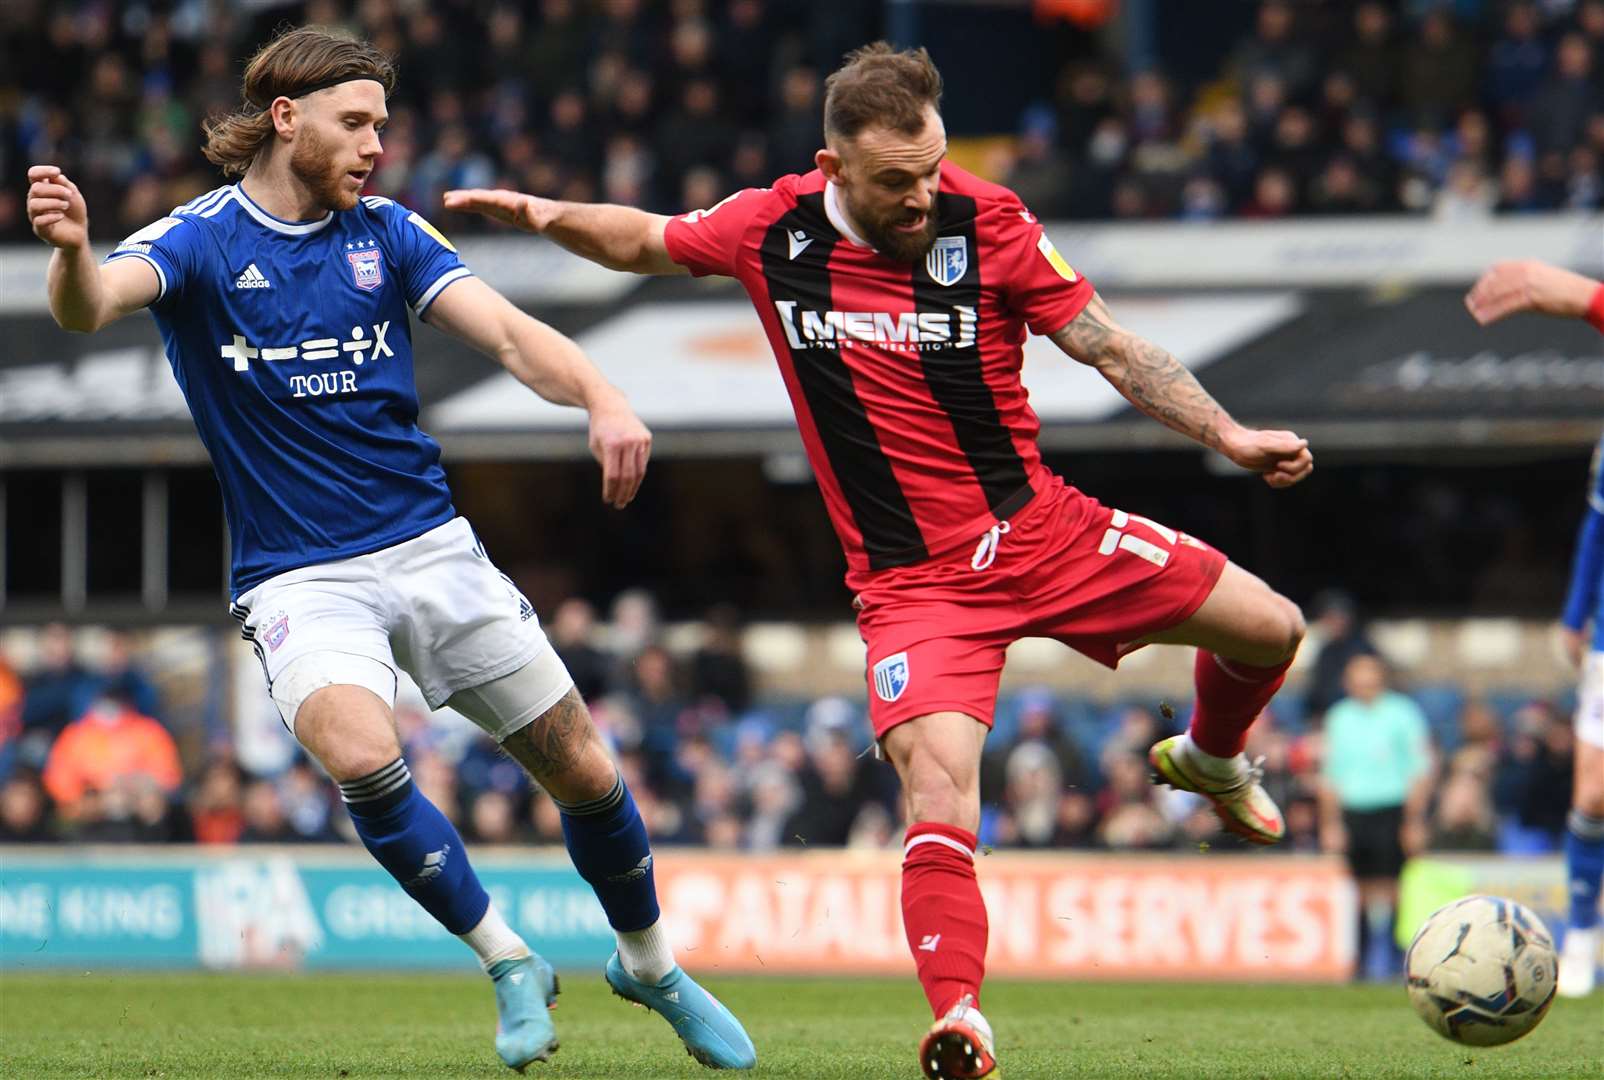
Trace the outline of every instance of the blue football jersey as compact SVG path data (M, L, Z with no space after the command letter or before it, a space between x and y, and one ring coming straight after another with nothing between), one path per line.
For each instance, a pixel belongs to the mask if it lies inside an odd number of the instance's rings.
M1604 438L1601 439L1594 453L1589 481L1588 498L1573 560L1571 580L1561 621L1572 629L1581 630L1590 618L1592 620L1593 650L1604 651Z
M156 269L161 290L150 306L175 375L218 475L232 542L231 590L235 597L270 577L290 569L364 554L413 538L455 516L435 442L420 430L408 311L422 316L444 288L469 274L451 244L420 215L381 197L363 197L355 208L298 224L277 219L255 204L237 184L201 196L124 240L107 259L141 258Z

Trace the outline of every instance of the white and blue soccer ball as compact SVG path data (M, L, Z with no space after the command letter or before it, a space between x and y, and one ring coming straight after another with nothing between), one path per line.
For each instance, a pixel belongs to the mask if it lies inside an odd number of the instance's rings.
M1471 896L1452 902L1430 915L1411 942L1405 964L1408 995L1415 1010L1428 1025L1450 1040L1473 1046L1491 1046L1510 1042L1529 1033L1543 1018L1555 994L1558 962L1553 940L1543 922L1529 909L1513 900L1492 896Z

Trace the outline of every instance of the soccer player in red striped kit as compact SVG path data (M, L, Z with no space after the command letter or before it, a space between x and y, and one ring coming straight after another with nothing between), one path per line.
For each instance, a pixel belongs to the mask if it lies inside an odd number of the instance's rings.
M985 1077L997 1069L991 1028L979 1009L988 923L973 864L979 813L979 765L1008 644L1025 636L1055 637L1108 666L1148 642L1195 644L1197 703L1188 733L1157 743L1149 758L1165 783L1209 797L1226 826L1262 844L1281 838L1283 818L1242 753L1246 730L1280 685L1305 630L1298 608L1203 542L1149 520L1101 505L1044 468L1037 445L1038 424L1019 376L1026 330L1051 337L1068 355L1095 368L1137 408L1282 488L1306 478L1313 464L1306 442L1290 432L1251 430L1235 423L1173 355L1117 326L1090 283L1066 264L1018 196L947 163L938 74L925 50L897 51L882 42L856 51L826 83L825 142L812 172L734 194L714 207L671 219L624 207L557 202L504 191L448 192L446 207L476 211L545 235L580 255L621 271L735 276L749 293L775 352L820 489L847 556L859 627L868 647L870 713L879 747L899 772L908 821L901 902L909 946L936 1021L920 1045L920 1067L931 1078Z

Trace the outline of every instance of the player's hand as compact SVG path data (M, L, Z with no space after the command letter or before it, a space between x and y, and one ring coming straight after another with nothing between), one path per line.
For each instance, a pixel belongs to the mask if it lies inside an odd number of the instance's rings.
M1306 440L1289 431L1265 430L1239 428L1223 436L1220 451L1240 468L1260 474L1271 487L1288 488L1304 479L1313 471L1313 457Z
M1562 625L1557 628L1562 651L1574 670L1580 670L1585 656L1586 644L1584 632Z
M620 395L615 395L604 402L590 408L589 448L603 470L602 500L610 506L621 510L633 500L644 480L653 436Z
M1519 260L1495 264L1484 273L1465 297L1465 305L1478 324L1487 325L1516 312L1531 311L1562 317L1583 317L1599 284L1586 277L1536 260Z
M71 250L80 248L88 244L87 211L85 200L77 187L56 165L34 165L27 170L30 183L26 205L29 221L35 235L52 247Z
M446 209L480 214L527 231L541 233L553 219L556 205L555 201L508 190L466 189L447 191L442 198Z

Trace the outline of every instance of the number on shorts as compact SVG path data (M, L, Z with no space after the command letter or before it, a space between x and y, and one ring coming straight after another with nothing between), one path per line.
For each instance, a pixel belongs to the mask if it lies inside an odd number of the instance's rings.
M1170 550L1150 541L1123 531L1133 522L1141 523L1162 539L1172 548L1179 538L1176 531L1140 515L1129 514L1121 510L1113 510L1110 527L1105 531L1098 550L1100 555L1110 556L1117 550L1123 550L1138 556L1160 567L1165 566L1171 554Z

